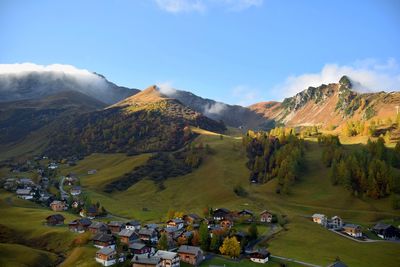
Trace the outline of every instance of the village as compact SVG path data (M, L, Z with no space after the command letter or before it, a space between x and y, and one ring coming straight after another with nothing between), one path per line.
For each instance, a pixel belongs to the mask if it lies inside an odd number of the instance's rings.
M142 267L162 267L167 266L176 267L182 264L198 266L208 258L216 256L224 256L233 260L237 260L246 258L255 263L265 264L269 262L272 256L265 247L263 241L281 229L282 223L277 221L279 215L267 210L256 212L246 209L235 211L224 208L208 208L201 216L194 213L185 214L178 211L169 210L165 221L154 223L142 223L138 220L115 220L100 203L92 203L83 191L78 176L72 173L59 177L57 171L60 163L49 162L44 166L39 164L31 168L37 173L36 180L24 177L3 179L2 187L6 190L13 192L20 198L25 200L34 201L52 210L55 213L45 218L43 223L50 227L66 226L70 231L78 234L87 233L91 244L98 249L93 257L96 262L104 266L109 266L121 263L125 266ZM325 214L315 214L310 218L314 222L344 237L350 238L358 242L375 242L379 239L394 242L398 242L400 238L400 233L397 227L380 222L370 229L365 230L359 225L344 222L339 216L333 216L330 220ZM65 222L64 211L75 214L79 217L72 221ZM270 229L268 234L260 235L259 227L266 227ZM91 175L95 174L98 170L90 169L86 174ZM377 238L372 240L366 232L374 234ZM51 191L50 186L58 188L57 192ZM338 265L330 266L347 266L337 260ZM63 164L74 164L73 160ZM18 167L11 172L18 173ZM31 165L29 160L26 165Z

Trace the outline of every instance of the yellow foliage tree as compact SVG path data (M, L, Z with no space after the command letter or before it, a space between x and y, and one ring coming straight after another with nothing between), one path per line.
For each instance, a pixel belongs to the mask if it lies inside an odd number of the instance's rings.
M240 244L236 238L237 237L226 237L223 242L222 246L219 249L221 253L221 254L231 256L229 257L235 258L239 257L241 249Z

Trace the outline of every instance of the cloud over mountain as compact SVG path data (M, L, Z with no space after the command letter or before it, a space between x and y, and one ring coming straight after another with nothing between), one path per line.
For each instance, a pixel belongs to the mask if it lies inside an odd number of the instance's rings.
M337 82L343 75L347 75L352 80L353 84L354 90L361 92L394 91L400 90L400 69L398 64L395 59L389 59L385 62L372 59L367 59L365 60L357 61L349 65L327 64L322 68L320 72L289 76L282 84L277 85L274 90L281 93L283 97L289 97L311 86L318 86L322 84L327 84Z
M34 99L49 95L62 91L78 91L108 104L114 103L126 97L137 92L127 88L120 87L106 80L103 76L84 69L79 69L70 65L52 64L54 65L39 65L31 63L22 63L20 64L0 64L0 97L1 101L9 101L25 99Z

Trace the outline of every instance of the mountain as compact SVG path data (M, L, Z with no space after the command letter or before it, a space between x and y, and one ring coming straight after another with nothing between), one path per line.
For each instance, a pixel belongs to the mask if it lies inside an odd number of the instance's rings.
M0 102L0 144L5 144L17 142L26 137L30 134L40 129L47 127L57 121L62 121L69 116L78 116L87 112L93 111L104 108L106 104L77 91L64 91L51 95L39 99L34 99L5 102Z
M220 102L215 101L210 99L206 99L198 96L190 92L179 90L168 90L167 96L178 100L185 105L198 112L202 113L206 116L213 119L219 121L223 121L227 125L233 127L242 127L248 129L261 128L265 128L271 125L273 122L250 109L237 105L230 105Z
M350 120L367 120L392 117L396 116L396 106L400 106L400 92L394 92L388 93L384 92L370 93L360 93L352 89L352 83L349 77L343 76L338 83L324 84L318 87L310 87L296 94L295 96L284 99L283 103L275 102L270 102L256 103L248 108L268 119L274 120L278 123L290 126L308 126L312 125L331 126L339 126Z
M179 101L161 94L156 86L152 86L141 92L123 100L103 110L84 114L59 124L56 133L51 136L49 145L45 152L50 156L56 158L74 155L86 155L97 152L110 153L122 152L132 154L159 151L172 151L180 148L193 138L195 134L191 132L188 126L198 127L203 129L222 133L226 129L223 123L217 122L184 105Z
M38 71L34 70L14 73L0 73L0 102L5 102L30 99L38 99L64 91L76 91L87 95L109 105L117 102L138 92L140 90L118 86L113 83L108 81L105 77L99 74L82 70L74 69L74 71L60 71L56 70L42 71Z

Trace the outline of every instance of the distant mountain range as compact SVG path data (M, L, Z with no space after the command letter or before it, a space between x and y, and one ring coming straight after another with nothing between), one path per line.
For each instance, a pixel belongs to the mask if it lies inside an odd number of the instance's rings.
M109 105L117 102L138 92L140 90L118 86L113 83L108 81L105 77L97 73L79 74L45 71L33 71L29 72L19 73L0 74L0 102L14 101L19 100L34 99L38 99L64 91L76 91L87 95Z
M374 118L385 118L396 115L396 107L400 105L400 92L358 93L353 91L351 79L345 76L337 83L308 88L281 102L270 101L256 103L248 107L227 104L203 98L186 91L174 90L166 91L156 86L152 86L142 91L118 86L107 80L101 75L94 73L87 76L46 72L30 72L32 73L0 75L0 146L17 144L39 130L45 132L45 138L51 149L61 155L63 149L72 153L88 154L94 152L120 152L139 153L148 151L177 149L186 143L185 126L193 126L216 132L223 132L226 126L244 129L269 129L277 125L298 126L319 125L323 127L331 126L338 127L350 120L370 120Z

